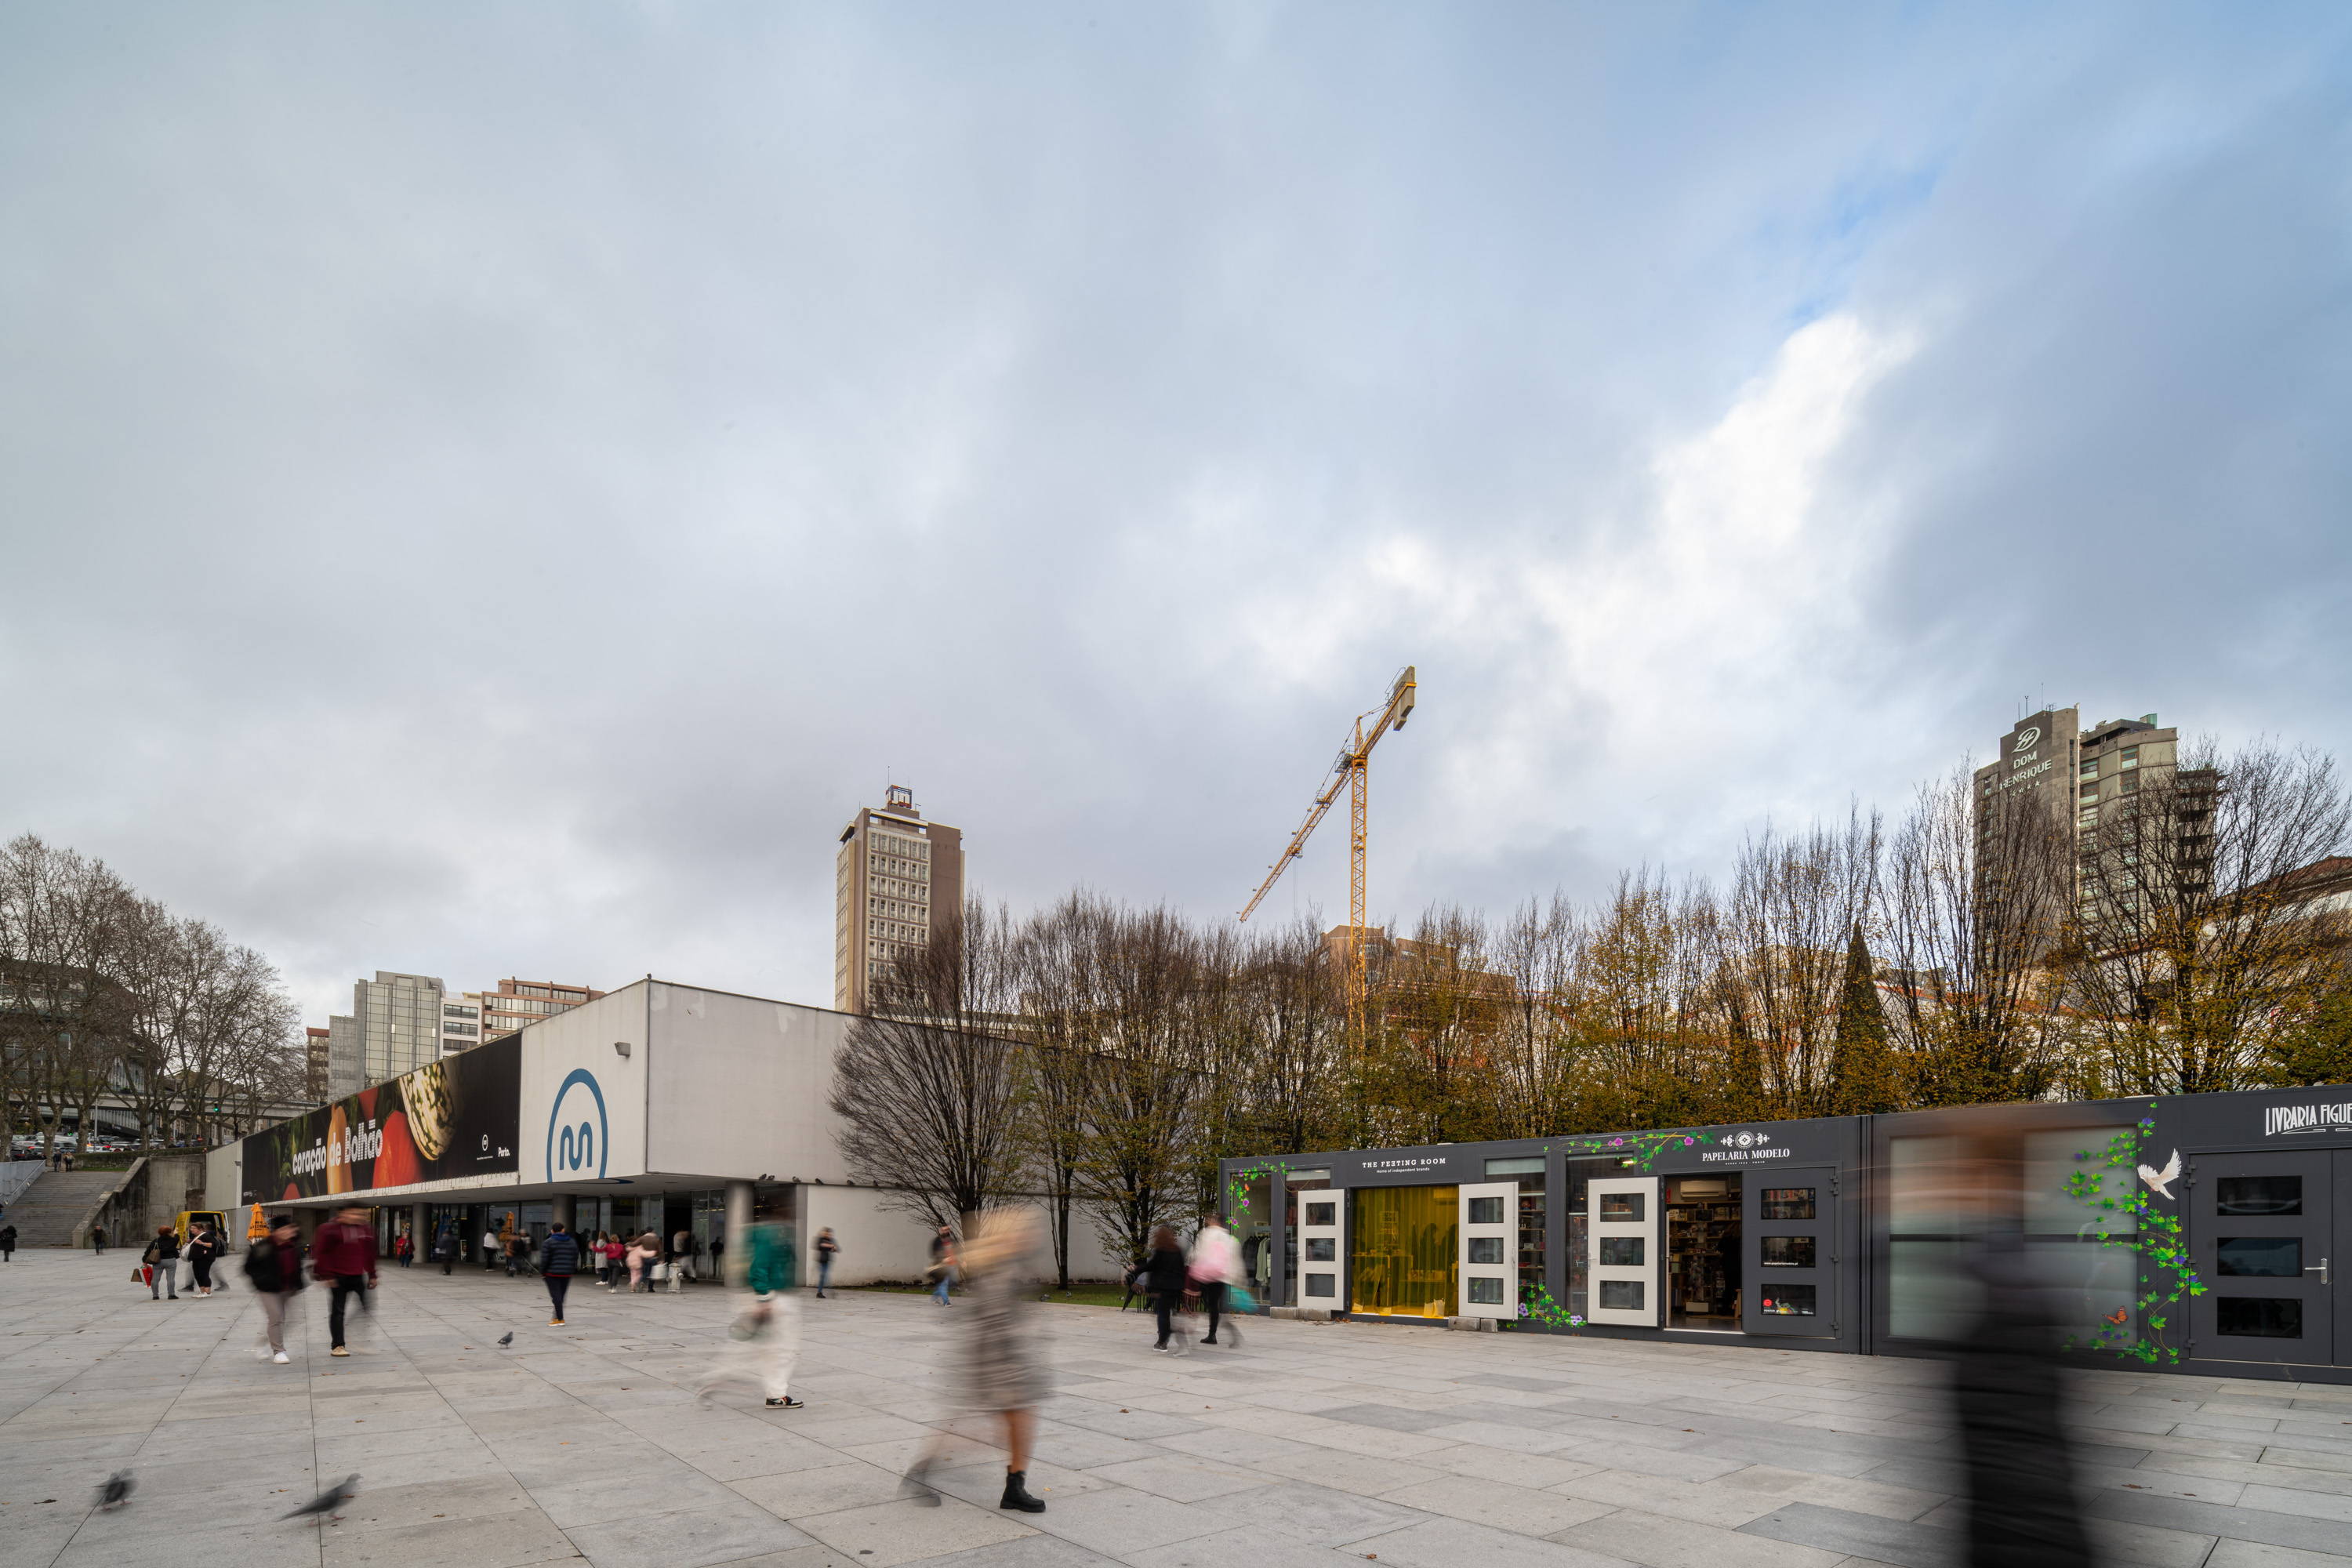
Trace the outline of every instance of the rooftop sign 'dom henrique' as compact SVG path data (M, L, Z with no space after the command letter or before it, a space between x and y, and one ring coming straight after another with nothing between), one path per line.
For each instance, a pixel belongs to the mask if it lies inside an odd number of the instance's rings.
M516 1173L521 1041L509 1038L435 1062L247 1138L243 1142L243 1203L265 1203L401 1187L470 1175Z

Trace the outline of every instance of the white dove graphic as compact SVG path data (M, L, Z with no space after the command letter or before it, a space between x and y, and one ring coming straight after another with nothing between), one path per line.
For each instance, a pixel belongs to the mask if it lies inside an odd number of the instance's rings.
M2137 1175L2148 1187L2168 1200L2173 1200L2175 1195L2170 1189L2172 1183L2181 1175L2182 1163L2180 1154L2176 1147L2161 1172L2146 1164L2137 1165Z

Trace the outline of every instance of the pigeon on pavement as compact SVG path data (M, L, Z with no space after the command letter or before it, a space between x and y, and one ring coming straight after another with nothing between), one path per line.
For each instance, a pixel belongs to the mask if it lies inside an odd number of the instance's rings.
M308 1515L331 1514L355 1495L360 1477L354 1473L302 1506L281 1517L290 1519Z
M136 1485L131 1470L115 1471L100 1487L96 1500L96 1506L101 1510L111 1510L119 1507L128 1500Z
M510 1345L515 1336L510 1330L497 1342L500 1347L506 1347Z

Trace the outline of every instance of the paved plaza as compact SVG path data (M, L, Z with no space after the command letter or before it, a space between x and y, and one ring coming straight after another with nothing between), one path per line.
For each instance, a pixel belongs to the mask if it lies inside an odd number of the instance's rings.
M1735 1347L1672 1347L1390 1326L1252 1322L1243 1348L1154 1354L1146 1319L1094 1308L1045 1307L1057 1382L1030 1483L1050 1504L1040 1517L996 1510L1003 1460L969 1441L936 1510L899 1499L898 1475L935 1426L982 1436L951 1405L954 1313L910 1295L807 1299L800 1412L766 1411L748 1391L698 1406L685 1387L730 1345L722 1291L631 1297L577 1284L568 1329L551 1329L540 1285L463 1270L392 1270L348 1361L328 1358L321 1293L307 1292L293 1365L255 1360L258 1314L247 1293L156 1304L128 1281L129 1257L32 1250L0 1269L0 1568L96 1568L131 1562L240 1568L501 1568L584 1558L596 1568L883 1568L917 1561L936 1568L1336 1568L1373 1559L1389 1568L1928 1566L1952 1560L1951 1437L1932 1363ZM2108 1373L2082 1381L2088 1507L2116 1560L2169 1568L2352 1568L2352 1388ZM351 1471L363 1479L339 1523L281 1521L286 1510ZM129 1507L94 1513L92 1489L119 1468L138 1479Z

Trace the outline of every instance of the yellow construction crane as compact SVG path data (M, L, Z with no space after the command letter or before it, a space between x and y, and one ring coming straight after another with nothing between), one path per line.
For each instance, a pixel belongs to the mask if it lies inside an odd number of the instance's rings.
M1307 839L1345 787L1351 796L1351 823L1349 959L1350 1004L1360 1019L1366 992L1366 959L1363 934L1366 923L1366 857L1369 756L1381 736L1391 729L1402 731L1415 704L1415 667L1406 666L1395 679L1384 707L1357 716L1352 732L1305 818L1238 918L1245 922L1292 861L1300 857Z

